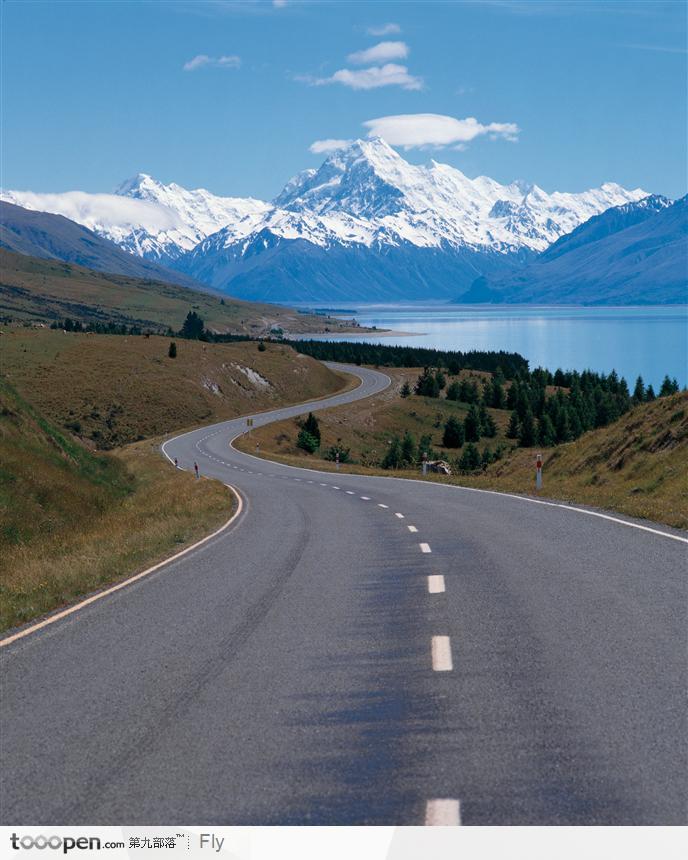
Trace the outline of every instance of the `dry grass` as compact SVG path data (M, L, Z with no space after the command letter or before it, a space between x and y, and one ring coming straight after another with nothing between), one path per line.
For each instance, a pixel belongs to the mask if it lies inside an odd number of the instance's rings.
M688 523L688 396L685 392L636 408L611 426L588 432L574 442L544 451L542 497L599 507L685 529ZM398 395L404 379L415 380L419 370L385 370L394 380L391 388L373 398L318 413L322 436L321 451L338 441L350 448L357 464L340 466L342 472L419 478L418 470L383 471L375 465L383 454L390 436L410 430L417 440L422 433L432 433L434 448L455 458L457 451L446 452L441 449L442 425L450 413L462 417L467 405L414 397L403 400ZM504 443L510 447L506 456L479 475L427 476L427 480L501 491L535 495L534 449L513 448L513 442L503 437L509 417L508 411L490 410L500 429L497 438L480 440L479 447ZM334 471L334 464L315 455L309 455L296 447L297 422L288 420L257 429L250 442L244 436L236 446L255 454L255 443L260 442L260 454L288 464Z
M114 454L94 454L55 428L0 380L0 566L0 629L23 623L161 559L208 532L229 517L234 496L220 482L200 481L173 469L161 459L155 443L138 443Z
M328 395L354 383L282 345L270 345L261 353L255 343L210 345L180 340L177 359L167 358L168 338L86 336L49 330L6 330L0 339L0 357L5 375L0 382L0 629L18 625L151 565L212 531L229 517L234 497L221 483L194 480L189 474L172 469L159 453L157 441L140 441L106 454L96 451L96 442L103 447L144 437L155 437L202 423ZM69 431L77 420L85 445Z
M59 330L0 328L0 362L5 378L50 421L99 448L109 448L198 425L333 393L343 388L342 378L311 357L299 355L285 345L269 344L260 352L256 343L208 344L177 339L177 359L168 358L169 338L67 334Z
M0 629L16 626L156 563L210 532L230 517L235 498L223 484L212 481L196 481L190 474L174 470L162 461L156 447L147 442L132 446L113 455L134 477L130 493L103 511L85 518L43 540L4 549L0 575L3 600L0 615Z

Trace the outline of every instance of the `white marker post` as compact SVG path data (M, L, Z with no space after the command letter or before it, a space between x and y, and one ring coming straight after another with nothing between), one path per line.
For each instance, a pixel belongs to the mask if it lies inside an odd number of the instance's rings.
M542 454L538 453L536 456L536 489L542 489Z
M335 462L336 464L336 470L339 471L340 459L339 451L337 451L336 454Z
M427 452L423 452L422 455L422 475L425 476L427 475L427 463L428 457Z
M250 437L251 429L253 425L253 418L247 418L247 424L249 437Z

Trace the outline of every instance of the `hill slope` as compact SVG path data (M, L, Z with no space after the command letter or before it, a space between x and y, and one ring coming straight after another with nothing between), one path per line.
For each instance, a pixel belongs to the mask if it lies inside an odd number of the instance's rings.
M156 330L179 329L191 307L203 318L207 327L216 331L263 336L275 326L291 333L318 332L326 325L333 330L351 330L345 322L304 314L274 305L251 303L198 291L156 280L146 280L96 272L73 264L24 256L0 248L0 318L48 322L69 317L83 322L110 321Z
M688 196L671 204L666 198L651 196L640 201L611 209L593 218L556 242L533 262L516 273L494 279L482 277L474 282L469 291L458 298L457 302L494 302L560 304L649 304L684 303L688 297Z
M96 271L174 283L200 290L202 286L192 278L126 252L109 240L78 224L60 215L33 211L0 200L0 247L22 254L39 258L57 260L82 266Z
M153 336L149 338L78 334L52 330L4 329L0 338L0 367L11 384L52 422L95 446L109 448L203 423L225 419L331 393L343 387L342 378L312 358L297 354L286 345L270 344L261 352L256 343L206 344L196 341L177 341L177 358L168 358L168 338Z

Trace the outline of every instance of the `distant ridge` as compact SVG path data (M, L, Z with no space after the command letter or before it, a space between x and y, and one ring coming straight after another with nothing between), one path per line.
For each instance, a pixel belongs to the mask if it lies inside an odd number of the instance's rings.
M515 273L497 278L479 277L467 291L454 300L459 303L619 304L680 304L688 302L688 195L673 203L665 197L651 195L639 201L612 208L586 222L553 244L533 262Z
M125 252L112 242L97 235L92 231L60 215L32 211L0 200L0 247L29 256L72 263L100 272L172 283L198 290L205 287L189 276Z

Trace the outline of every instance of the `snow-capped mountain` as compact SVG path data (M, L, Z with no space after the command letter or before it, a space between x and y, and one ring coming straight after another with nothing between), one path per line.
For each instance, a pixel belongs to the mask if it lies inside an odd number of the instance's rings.
M169 265L209 235L227 226L236 239L249 233L265 212L271 209L269 204L250 198L219 197L203 189L188 190L174 183L164 185L146 174L141 173L119 185L113 194L89 194L82 192L67 192L60 194L43 194L19 191L2 191L0 199L28 209L63 215L113 242L132 254Z
M249 233L239 238L230 227L208 237L178 261L179 268L197 279L247 298L269 297L278 300L442 298L470 285L478 275L498 273L520 265L591 217L611 207L642 199L647 193L639 189L630 191L612 183L581 193L547 193L536 186L517 182L505 186L488 177L468 178L457 169L434 161L426 166L411 165L381 139L358 140L331 154L317 170L306 170L291 179Z
M673 203L663 196L651 195L642 200L609 209L589 220L558 240L530 264L508 275L492 279L481 276L457 301L556 304L575 303L598 304L672 304L685 302L688 283L688 196Z
M113 195L5 193L3 198L25 207L63 214L84 225L133 254L172 266L207 284L245 298L287 301L389 299L454 297L481 275L496 275L525 263L582 223L605 210L644 198L641 188L630 191L612 183L581 193L546 192L537 186L517 181L505 186L484 175L471 180L456 168L433 161L423 167L410 164L380 138L354 141L329 155L318 169L306 169L289 181L271 204L253 199L218 197L203 189L190 191L175 184L165 185L142 173L118 187Z
M120 230L110 226L108 237L126 250L143 257L172 261L193 248L206 237L224 228L237 240L252 231L264 214L270 210L270 204L251 198L219 197L204 189L188 190L174 183L164 185L146 174L141 173L118 186L115 191L116 195L152 203L165 208L176 216L176 227L155 234L145 230L127 230L126 224Z

